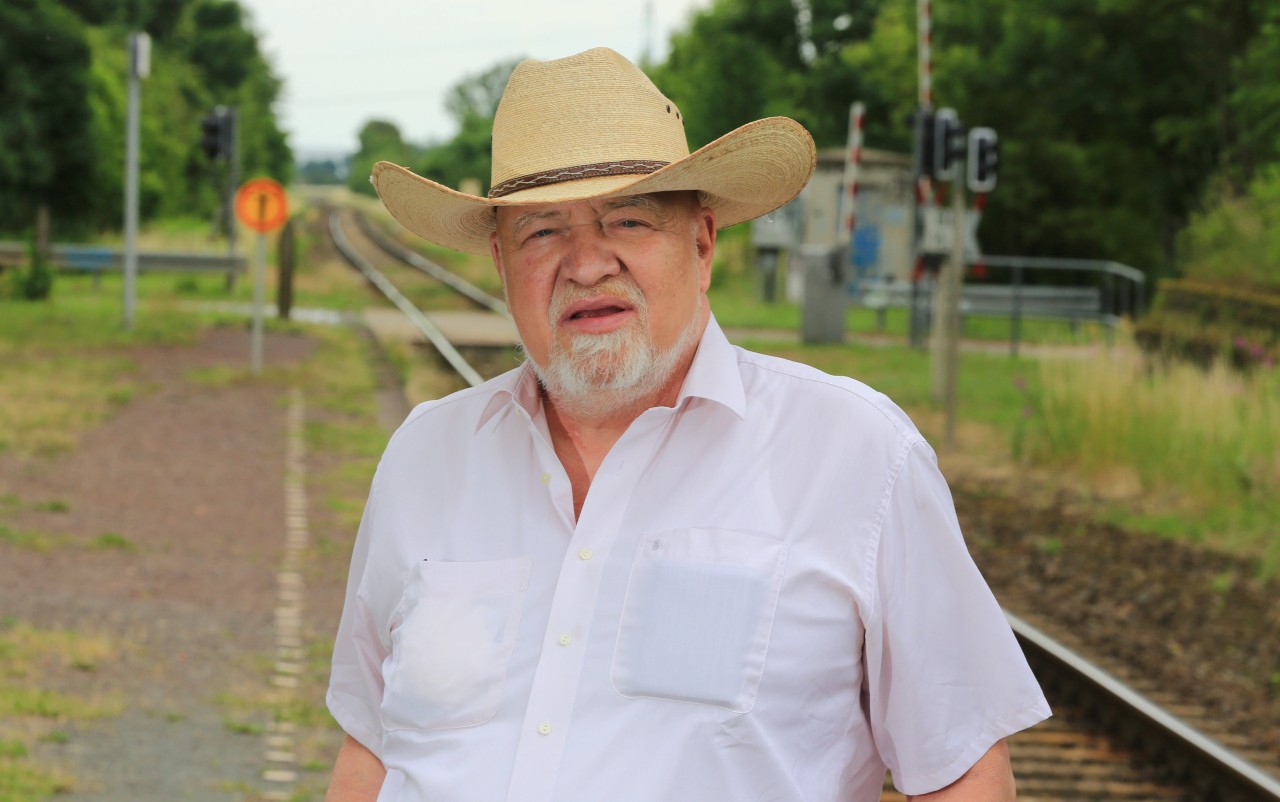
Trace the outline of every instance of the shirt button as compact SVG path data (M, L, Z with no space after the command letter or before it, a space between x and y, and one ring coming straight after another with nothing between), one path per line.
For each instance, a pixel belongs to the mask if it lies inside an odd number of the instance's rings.
M588 547L583 547L579 552L580 559L585 561L592 559L593 555L593 551Z
M538 727L538 732L543 735L550 735L552 731L552 726L549 722L545 722L540 723Z
M549 485L550 480L551 478L549 473L543 472L541 475L541 480L544 485Z
M565 633L560 635L558 641L562 646L566 646L570 645L572 641L572 637L569 633Z

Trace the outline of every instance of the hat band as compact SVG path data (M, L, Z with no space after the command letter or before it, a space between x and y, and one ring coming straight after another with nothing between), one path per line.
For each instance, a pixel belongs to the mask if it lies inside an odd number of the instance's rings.
M670 162L647 160L621 160L615 161L559 168L514 178L501 182L493 187L488 194L489 199L495 199L520 191L575 180L605 176L628 175L646 175L666 166Z

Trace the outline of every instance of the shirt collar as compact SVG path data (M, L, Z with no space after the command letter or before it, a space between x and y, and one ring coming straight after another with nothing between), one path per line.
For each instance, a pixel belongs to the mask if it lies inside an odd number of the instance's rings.
M700 398L720 404L728 409L741 419L745 417L746 401L736 350L730 343L713 315L711 315L677 400L677 408L688 398Z
M524 364L493 379L491 384L492 394L477 422L476 432L501 411L511 406L517 406L523 408L531 420L535 420L540 411L541 402L536 375L527 360Z
M745 417L746 401L736 351L711 314L677 399L676 408L682 406L686 399L701 398L724 406L741 419ZM492 394L477 423L477 431L501 410L512 404L523 408L530 420L536 420L541 411L541 401L536 375L528 362L492 380Z

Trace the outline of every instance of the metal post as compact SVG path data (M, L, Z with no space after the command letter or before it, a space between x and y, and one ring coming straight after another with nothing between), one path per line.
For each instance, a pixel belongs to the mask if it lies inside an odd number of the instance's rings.
M1021 302L1023 279L1021 265L1016 265L1013 269L1013 290L1011 320L1010 356L1015 359L1018 355L1018 347L1020 336L1021 312Z
M254 375L260 374L262 368L263 342L263 329L265 288L266 234L259 233L257 239L257 246L254 270L253 289L253 304L251 338L251 370Z
M228 257L234 258L236 254L237 222L233 207L235 194L240 182L240 149L238 127L238 107L232 106L226 110L226 123L229 127L229 145L227 157L228 174L225 195L225 217L227 224ZM229 293L234 289L235 272L228 272L226 280L226 289Z
M837 233L837 242L841 249L841 258L845 266L852 266L855 253L854 237L857 225L857 209L858 175L862 155L865 106L862 102L853 102L850 107L848 138L842 186L842 195L841 200L843 219Z
M949 447L955 446L955 426L958 397L958 365L960 326L960 304L965 264L965 202L963 181L959 177L953 182L952 193L954 239L949 260L939 277L935 348L934 359L938 369L935 373L938 383L934 391L943 403L945 418L944 443Z
M761 280L761 300L767 304L774 304L776 300L777 271L780 253L778 249L770 248L758 248L757 252L757 263Z
M149 37L144 33L129 33L130 70L128 84L126 137L124 249L123 314L125 328L132 329L134 325L135 313L137 262L138 206L140 116L140 79L149 73Z
M917 0L918 56L918 104L926 109L931 107L933 103L931 46L932 40L931 20L932 14L931 0Z
M923 152L925 118L933 104L931 47L932 41L931 23L932 13L931 0L917 0L917 36L918 98L913 131L913 174L912 232L920 231L921 207L934 203L930 176L923 175L925 156ZM926 324L921 318L919 306L921 274L919 241L913 237L912 260L913 267L911 313L909 319L909 339L913 347L923 347Z

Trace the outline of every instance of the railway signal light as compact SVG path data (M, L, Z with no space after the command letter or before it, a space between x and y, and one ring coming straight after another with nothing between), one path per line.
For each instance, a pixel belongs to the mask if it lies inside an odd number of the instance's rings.
M964 130L956 111L951 108L941 108L934 114L932 144L933 151L932 164L932 174L938 181L953 181L960 175L961 161L964 155Z
M206 114L201 121L201 134L200 147L210 161L230 158L234 121L233 116L226 107L219 106Z
M999 163L998 136L992 128L974 128L968 134L968 145L967 186L972 193L983 193L991 191L995 187Z
M920 107L907 117L907 123L913 127L913 139L915 146L915 160L918 167L917 177L931 177L933 173L934 148L933 144L934 130L934 112L928 108Z

